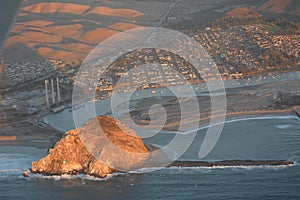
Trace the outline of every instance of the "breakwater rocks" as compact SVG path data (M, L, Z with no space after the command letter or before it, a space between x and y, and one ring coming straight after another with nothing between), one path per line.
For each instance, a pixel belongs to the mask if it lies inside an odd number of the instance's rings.
M294 163L293 161L279 160L265 160L261 161L247 160L230 160L226 161L207 162L201 161L176 161L168 166L169 167L222 167L241 166L282 166L293 165Z
M294 107L294 110L297 116L300 118L300 106L296 106L298 107Z

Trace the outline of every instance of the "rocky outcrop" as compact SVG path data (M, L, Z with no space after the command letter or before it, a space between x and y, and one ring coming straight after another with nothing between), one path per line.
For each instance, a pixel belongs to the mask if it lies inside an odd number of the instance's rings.
M77 174L81 173L99 177L105 177L110 173L124 169L128 170L137 166L148 158L149 151L145 146L140 138L130 129L113 118L106 116L101 116L90 120L83 126L77 129L69 131L65 135L55 146L55 147L49 150L49 154L45 157L36 162L32 162L31 172L47 175ZM100 125L102 129L96 128ZM115 150L117 148L119 152Z

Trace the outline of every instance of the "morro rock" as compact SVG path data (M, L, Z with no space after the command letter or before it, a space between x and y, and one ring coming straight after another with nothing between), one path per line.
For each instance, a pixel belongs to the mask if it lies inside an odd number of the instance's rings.
M78 174L86 174L102 178L113 172L122 171L138 168L139 164L147 160L150 154L143 142L133 131L117 120L107 116L100 116L90 120L80 128L69 131L65 135L53 148L49 150L49 154L45 157L36 162L32 162L31 172L47 175Z

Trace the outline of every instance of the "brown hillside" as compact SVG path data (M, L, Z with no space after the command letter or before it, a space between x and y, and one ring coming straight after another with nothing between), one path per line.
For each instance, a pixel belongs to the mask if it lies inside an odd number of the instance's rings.
M244 19L253 19L253 18L255 19L261 17L261 15L255 11L249 10L248 8L244 7L238 7L240 8L236 8L230 11L225 14L225 18L229 18Z
M83 14L86 11L90 8L89 6L77 4L67 3L62 3L50 2L48 3L40 3L22 8L22 11L26 11L28 12L40 14L53 13L67 13L79 15Z
M142 16L144 14L136 10L128 9L114 9L107 7L102 7L104 6L95 8L88 13L89 14L95 14L109 16L119 17L128 18L130 19L131 18Z
M269 1L258 8L258 10L267 12L271 13L282 14L296 15L300 15L300 1L298 0L269 0Z

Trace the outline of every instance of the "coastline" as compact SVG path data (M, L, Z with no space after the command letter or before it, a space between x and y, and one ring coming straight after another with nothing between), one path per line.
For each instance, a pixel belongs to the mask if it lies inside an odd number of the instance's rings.
M262 167L271 166L293 166L297 164L296 160L289 159L287 160L234 160L219 161L208 163L203 162L187 161L177 161L167 167L178 167L180 168L191 167L195 168L200 167L213 168L217 167L221 168L232 167L255 167L264 166ZM290 109L266 110L261 110L242 112L231 112L227 113L225 123L256 119L260 120L261 119L292 118L299 119L295 114L294 108ZM30 146L45 150L54 145L61 137L52 138L52 142L49 138L47 139L43 136L33 135L35 136L26 136L18 137L16 141L7 141L5 145L0 142L0 146L25 146ZM201 119L201 126L205 126L210 119L206 118L207 119ZM47 124L47 130L51 130L60 131L55 127L54 127L49 124ZM32 140L38 140L44 140L43 144L39 143L33 143ZM201 127L198 129L203 129L207 127ZM48 123L44 120L43 120L43 123Z
M224 124L229 123L242 121L253 120L277 119L280 118L290 118L299 119L295 112L295 109L279 109L277 110L259 110L243 112L234 112L226 113ZM211 119L210 115L209 117L205 117L201 118L200 116L199 124L199 128L196 130L200 130L208 128L209 126L213 126L218 125L223 122L214 124L210 124L211 120ZM171 132L179 132L177 131L176 130L177 125L178 127L178 122L177 121L167 125L166 124L162 131ZM218 119L221 119L225 117L223 116L215 116L214 120L218 121ZM147 127L147 131L153 129L158 127ZM198 119L194 119L189 123L194 123ZM185 133L188 133L195 130L189 130Z
M265 96L269 97L269 95L261 96L262 102L256 101L256 102L251 101L257 97L246 99L249 97L242 95L238 94L232 98L231 95L228 99L229 104L227 108L229 110L235 110L233 111L226 111L225 121L240 120L246 120L251 117L278 116L295 116L297 119L297 110L299 110L299 106L279 106L275 103L267 106L266 105L270 99L265 97ZM134 103L135 110L135 114L133 115L135 122L139 122L144 123L142 122L146 120L140 116L146 113L153 104L159 101L160 104L172 110L175 98L167 96L163 98L159 97L152 97L143 99L135 100ZM199 125L202 126L208 125L211 119L209 108L209 104L202 106L201 110L205 110L205 112L201 113L200 119L193 117L193 113L190 113L189 121L194 123L197 119L199 121ZM171 131L178 125L180 118L172 116L172 118L168 124L166 124L163 130L167 130ZM239 100L244 101L244 105L251 104L252 107L244 107L243 110L236 109L233 105L239 103ZM42 121L57 130L64 132L69 130L64 130L63 128L54 126L48 121L43 117ZM229 93L230 95L238 93L245 88L243 87L241 88L235 88L232 92L232 89ZM207 101L211 97L197 97L201 100ZM214 120L218 120L218 118L225 118L221 114L220 116L216 115ZM148 126L147 129L157 128L156 127L152 127ZM248 94L247 88L245 94ZM103 115L112 115L110 113ZM176 114L180 115L180 113L174 113ZM159 110L154 112L160 112ZM268 107L268 109L264 108ZM253 110L250 109L253 108Z
M225 120L224 124L229 123L241 121L254 120L267 119L288 118L293 118L298 119L297 115L295 113L295 109L279 109L277 110L261 110L242 112L234 112L226 113ZM206 118L201 118L199 122L199 129L203 129L208 128L211 118L209 117L204 117ZM54 126L46 120L43 117L43 122L54 129L63 133L67 131ZM172 131L172 129L167 128L162 130L167 131L173 132ZM213 126L216 124L210 124ZM154 128L156 127L152 127L150 128Z
M287 92L287 94L295 94L299 96L299 87L300 79L298 80L291 80L280 82L265 84L253 87L252 86L246 87L232 88L226 89L227 97L227 107L226 120L244 120L250 117L279 116L283 115L284 116L288 115L297 117L295 110L300 110L299 105L287 105L283 103L278 103L278 99L274 99L274 93ZM53 143L60 139L65 130L56 127L50 122L45 120L45 117L54 114L43 112L34 114L27 117L17 117L10 123L2 127L0 131L0 136L15 136L17 137L15 141L0 141L0 145L12 144L17 145L25 144L26 145L37 145L31 143L30 140L40 139L50 141L48 145L44 144L43 146L51 147ZM174 97L168 97L167 95L165 99L158 98L155 95L149 99L140 99L134 103L136 112L135 115L137 122L142 122L146 120L142 117L143 112L148 112L153 103L160 103L172 111L174 103ZM200 125L203 126L207 125L210 121L209 108L210 97L202 96L197 99L201 102L200 107L201 115L200 120L193 117L193 113L189 113L190 115L189 119L191 122L200 121ZM172 131L172 126L176 126L179 118L172 116L169 124L165 127L167 131ZM67 107L64 111L68 109Z
M270 119L275 118L282 117L284 116L291 117L295 116L295 118L299 118L293 113L295 113L293 109L286 109L280 110L259 110L243 112L236 112L226 113L226 119L225 123L236 121L249 120L254 119L258 119L266 117L269 117ZM200 125L205 125L209 123L210 119L210 117L208 117L204 119Z

